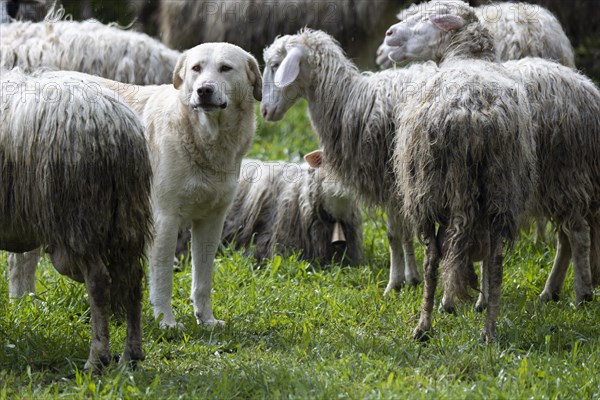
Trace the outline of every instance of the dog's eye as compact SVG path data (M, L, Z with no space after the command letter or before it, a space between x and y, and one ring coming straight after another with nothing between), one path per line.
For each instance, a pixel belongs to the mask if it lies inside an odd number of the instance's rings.
M200 65L194 65L192 68L193 71L197 72L201 72L202 68Z
M231 66L227 65L222 65L219 70L219 71L223 73L223 72L227 72L232 70L233 68Z

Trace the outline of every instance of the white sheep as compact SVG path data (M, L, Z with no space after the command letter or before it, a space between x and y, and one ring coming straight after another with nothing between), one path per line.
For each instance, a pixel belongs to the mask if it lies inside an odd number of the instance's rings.
M336 38L353 58L358 58L361 65L373 65L372 55L376 50L379 40L378 34L394 21L394 13L403 2L399 0L378 0L376 6L369 0L322 1L306 0L243 0L234 2L229 0L188 0L182 1L160 0L159 9L159 31L164 42L167 46L181 50L192 47L202 42L213 42L226 41L238 45L256 55L260 55L263 49L279 35L293 33L305 26L311 28L324 30Z
M80 22L48 19L42 22L16 22L0 25L0 67L7 69L19 67L26 72L32 72L39 68L79 71L122 82L142 85L167 83L171 81L173 70L180 55L177 51L168 48L158 41L142 33L124 30L112 25L106 25L94 20Z
M502 75L504 69L499 67L486 70L466 64L449 71L440 71L430 63L371 74L360 74L331 37L323 32L305 30L296 35L281 37L264 51L265 64L262 113L266 120L280 120L292 104L301 97L307 98L311 121L327 156L328 164L342 182L371 204L383 206L392 221L402 222L408 216L426 239L428 246L426 270L426 293L433 299L437 261L435 223L440 224L448 236L449 249L443 257L455 295L461 296L466 290L462 276L470 274L467 261L474 251L474 234L486 227L491 231L492 251L489 255L494 262L494 277L490 307L484 330L484 338L493 340L498 309L501 278L502 239L515 237L518 218L527 203L534 178L530 163L534 156L529 134L519 134L531 128L522 88ZM403 176L401 154L394 162L394 146L409 145L412 131L425 137L458 136L454 145L446 150L433 149L428 155L439 154L445 156L442 176L422 200L424 209L415 206L416 216L407 212L419 199L404 204L403 191L396 188L401 182L395 171ZM415 338L422 339L431 326L431 310L427 313L430 298L424 299L423 317L415 333ZM433 96L435 88L458 88L458 97ZM420 103L427 104L431 111L424 111L419 120L430 124L419 126L412 116L420 113ZM461 206L453 196L456 191L470 200ZM448 210L442 205L445 199L458 208ZM406 230L406 224L392 225L398 230ZM494 188L496 182L505 186Z
M152 175L149 152L142 125L132 110L115 98L113 94L90 81L68 73L58 76L53 73L26 75L17 69L10 71L1 70L0 130L0 249L21 253L44 246L58 272L86 284L90 305L92 333L89 356L84 368L96 371L113 359L109 343L109 311L125 312L127 316L127 333L122 363L144 359L141 334L142 284L144 249L151 236L150 184ZM38 251L23 256L33 261L21 260L29 270L24 273L33 280ZM12 280L16 272L13 264L10 275Z
M405 283L416 284L421 280L415 261L412 233L405 225L394 194L394 175L392 161L395 124L392 110L398 102L398 94L415 88L427 73L432 74L438 69L432 62L397 71L385 71L367 76L361 75L330 36L320 31L307 30L295 36L282 36L264 51L265 64L262 107L261 111L264 118L271 121L281 120L285 113L300 96L307 98L310 117L324 147L328 165L344 186L356 192L361 199L371 206L380 206L386 211L388 222L387 226L390 252L390 277L385 293L397 290ZM274 80L284 59L301 62L297 70L298 75L292 80L295 84L276 86ZM303 46L300 42L305 40L309 43ZM315 67L321 60L323 65Z
M533 214L540 214L554 221L558 228L558 248L553 268L541 295L543 299L558 298L570 260L572 258L575 272L575 299L577 303L593 299L593 286L600 283L599 242L592 240L600 231L598 216L600 205L600 164L597 159L600 152L600 91L590 80L573 69L539 58L526 58L518 61L509 61L502 64L510 72L512 79L525 85L530 102L536 106L531 109L537 128L533 132L537 147L539 184L536 191L536 207ZM472 8L463 3L435 1L430 8L425 7L388 30L387 44L402 44L393 55L396 61L429 59L433 57L444 69L474 58L493 59L493 41L489 32L479 21ZM484 306L487 278L482 276L482 293L478 306Z
M307 154L307 160L313 166L319 166L318 170L311 167L307 163L269 162L247 159L242 162L238 191L226 218L222 236L225 243L233 242L236 248L248 248L253 244L255 248L254 256L259 260L273 257L274 252L281 253L297 252L300 258L310 261L317 261L324 265L334 261L355 264L362 259L362 243L361 212L355 197L338 182L322 163L322 153L318 151Z
M564 65L571 67L575 66L573 48L560 23L551 12L541 6L527 3L518 3L496 2L473 8L483 26L489 30L493 37L495 52L495 60L500 61L516 60L528 57L539 57L557 61ZM459 8L467 4L461 0L447 0L439 2L432 1L419 4L414 4L400 12L396 17L401 21L420 13L424 10L434 11L437 7L455 7ZM394 53L401 50L384 42L378 49L376 63L383 68L390 68L395 61Z

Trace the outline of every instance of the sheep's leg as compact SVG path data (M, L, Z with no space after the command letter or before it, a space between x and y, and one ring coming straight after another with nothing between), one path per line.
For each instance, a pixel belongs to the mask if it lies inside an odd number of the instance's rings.
M600 216L596 216L598 217L592 218L590 225L591 248L590 255L590 267L593 287L600 285Z
M139 269L139 279L135 279L129 285L129 300L125 306L127 315L127 330L124 351L119 363L126 365L131 363L134 367L136 361L142 361L146 358L142 346L142 326L141 322L142 314L142 288L141 277L143 273L141 265L134 265L130 267Z
M411 230L405 228L400 218L392 216L391 212L388 210L387 227L387 232L390 254L390 270L389 281L383 295L387 295L393 291L399 291L405 282L414 285L418 284L421 279L416 264L414 249L413 239Z
M540 216L535 219L534 242L535 243L541 243L546 242L546 227L548 222L546 218Z
M567 235L560 229L558 230L557 249L553 266L545 284L544 291L539 295L540 299L545 301L552 300L557 301L559 297L566 275L571 257L571 247Z
M173 289L173 262L179 225L177 217L165 215L155 212L154 216L155 230L155 234L154 241L150 250L149 265L150 303L152 304L155 318L159 319L161 315L160 326L169 328L180 327L176 322L171 305L171 300Z
M432 315L434 304L434 299L437 282L438 267L440 257L439 244L435 234L435 226L430 226L425 234L425 245L426 247L424 269L424 282L423 297L421 307L421 312L419 322L417 327L413 332L413 339L421 341L425 341L429 338L428 334L432 327Z
M575 301L579 304L593 299L593 292L590 261L590 253L591 249L590 230L589 224L582 218L577 218L565 228L565 232L569 240L571 246L574 271Z
M476 304L476 311L481 312L486 309L489 299L489 270L490 266L489 263L490 261L488 255L482 260L480 268L481 282L480 292Z
M481 257L480 270L481 280L480 291L476 305L476 311L481 312L486 309L488 303L489 295L489 284L490 252L490 240L489 231L485 231L485 237L481 244L482 248L480 249Z
M495 339L497 319L500 311L501 293L501 289L503 277L503 253L502 238L498 231L491 236L489 258L489 293L487 313L482 334L482 338L485 342L490 343Z
M83 274L89 299L91 316L91 324L92 334L89 357L85 364L84 369L98 372L102 366L108 365L112 358L109 343L109 301L111 280L110 275L105 265L100 261L95 261L83 266Z
M23 296L29 293L35 293L36 289L35 285L36 281L36 277L35 275L38 261L40 257L40 248L24 253L9 253L8 257L9 275L9 297L14 298Z
M193 303L196 319L199 324L218 325L223 326L225 321L217 320L213 315L210 296L211 292L214 259L219 245L225 217L225 212L215 212L212 217L201 220L194 220L192 223L192 241L191 245L192 253L192 284L191 299Z
M403 230L403 241L405 264L405 278L407 283L414 286L418 285L422 280L422 278L420 274L417 266L414 248L413 231L405 227Z

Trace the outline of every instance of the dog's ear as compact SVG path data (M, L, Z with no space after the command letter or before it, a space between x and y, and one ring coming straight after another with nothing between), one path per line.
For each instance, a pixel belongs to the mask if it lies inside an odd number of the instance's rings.
M258 63L253 56L249 55L247 63L247 69L249 80L253 86L253 97L258 101L262 101L262 77L261 73L259 69Z
M179 89L182 84L184 80L185 72L185 68L187 56L187 52L184 52L179 58L175 67L173 74L173 85L175 89Z

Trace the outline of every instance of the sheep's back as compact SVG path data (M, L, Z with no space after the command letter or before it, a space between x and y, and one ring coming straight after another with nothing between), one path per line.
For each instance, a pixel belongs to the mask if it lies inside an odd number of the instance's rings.
M531 103L538 105L533 111L538 128L536 137L538 164L540 179L536 203L543 208L544 214L559 220L567 220L574 214L588 216L600 207L600 91L590 79L572 69L553 62L537 58L526 58L518 61L509 61L504 64L514 77L524 83Z
M26 76L17 71L2 73L2 105L0 136L0 183L0 219L16 227L34 226L37 243L63 247L82 259L101 259L125 257L131 262L142 257L145 244L150 235L151 217L149 198L151 174L149 155L141 124L131 110L96 85L66 76Z
M503 69L490 63L480 63L469 61L443 69L427 83L423 91L407 101L399 111L397 117L399 134L395 149L395 168L399 184L398 191L404 199L403 213L421 231L434 223L453 224L459 220L468 231L485 230L493 220L507 238L515 238L520 215L528 207L533 184L536 180L534 165L535 155L531 132L532 128L527 100L522 89L507 77Z
M144 85L171 83L172 73L180 53L168 48L156 40L142 33L124 30L114 26L105 25L93 19L81 22L70 21L44 22L16 22L0 25L0 67L7 69L18 67L28 74L40 68L78 71L122 82Z

